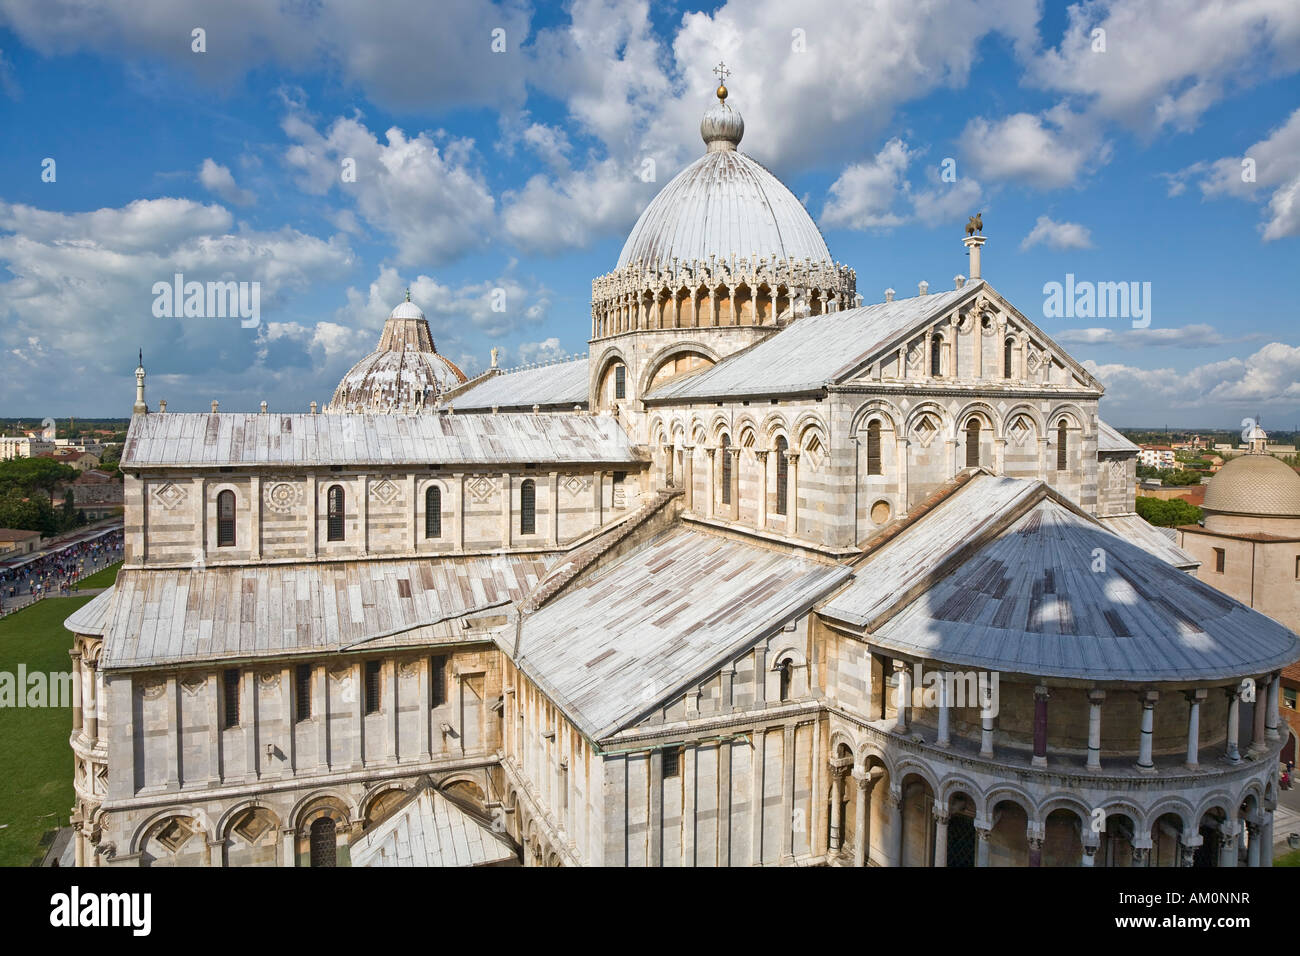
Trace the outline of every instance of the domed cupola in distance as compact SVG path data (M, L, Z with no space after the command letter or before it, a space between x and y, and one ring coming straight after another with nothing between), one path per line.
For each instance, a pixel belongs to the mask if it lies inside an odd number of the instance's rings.
M799 316L853 307L857 282L854 270L834 262L820 230L797 197L766 168L738 149L746 129L741 113L728 102L728 89L720 83L716 103L705 112L699 129L707 151L673 178L646 207L627 238L615 270L592 281L591 408L636 410L640 397L670 379L700 371L770 335ZM729 73L721 63L715 71L723 81Z
M432 411L439 394L466 381L466 376L454 363L437 353L425 314L410 299L409 289L405 300L393 309L385 324L377 349L358 362L341 380L324 412L411 412Z

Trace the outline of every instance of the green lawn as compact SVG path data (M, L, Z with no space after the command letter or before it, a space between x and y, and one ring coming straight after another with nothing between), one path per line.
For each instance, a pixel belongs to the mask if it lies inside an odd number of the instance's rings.
M1275 855L1273 865L1276 867L1300 867L1300 850L1294 850L1281 855Z
M71 729L71 708L24 708L4 707L0 709L0 827L0 866L27 866L37 861L44 851L39 844L43 833L66 823L74 800L72 755L68 742ZM73 637L62 625L63 620L91 597L48 598L0 620L0 671L16 675L19 663L26 665L27 672L69 672L71 663L68 653Z
M77 583L77 589L100 588L106 588L112 586L121 567L123 562L118 562L104 568Z

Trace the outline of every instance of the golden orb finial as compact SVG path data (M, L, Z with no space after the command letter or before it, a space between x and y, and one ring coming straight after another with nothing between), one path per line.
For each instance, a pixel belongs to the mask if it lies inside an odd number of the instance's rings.
M728 95L728 91L725 85L725 80L732 72L726 68L724 63L721 62L712 70L719 79L719 85L717 89L716 94L720 102L725 102Z

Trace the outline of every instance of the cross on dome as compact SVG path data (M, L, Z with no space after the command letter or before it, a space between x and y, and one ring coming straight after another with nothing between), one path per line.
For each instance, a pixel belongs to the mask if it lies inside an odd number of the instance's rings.
M714 67L712 71L718 78L720 83L724 83L727 77L731 76L731 71L727 69L724 62L720 61L718 65Z

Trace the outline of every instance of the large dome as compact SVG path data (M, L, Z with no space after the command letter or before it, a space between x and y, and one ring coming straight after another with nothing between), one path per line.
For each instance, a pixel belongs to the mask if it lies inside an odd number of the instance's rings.
M1278 459L1266 454L1247 454L1227 462L1210 481L1204 498L1203 509L1208 512L1271 516L1300 516L1300 476L1290 467Z
M618 269L638 262L650 266L657 260L667 269L675 257L681 262L708 261L711 254L728 261L731 256L803 260L830 264L831 255L818 227L798 199L766 168L737 149L745 127L739 113L725 103L725 91L719 90L720 102L705 113L700 131L709 151L672 179L647 206L628 237L618 261Z
M412 302L408 299L396 307L387 320L377 349L359 362L341 379L326 412L394 412L432 409L439 394L466 381L466 376L456 365L437 353L425 314Z

